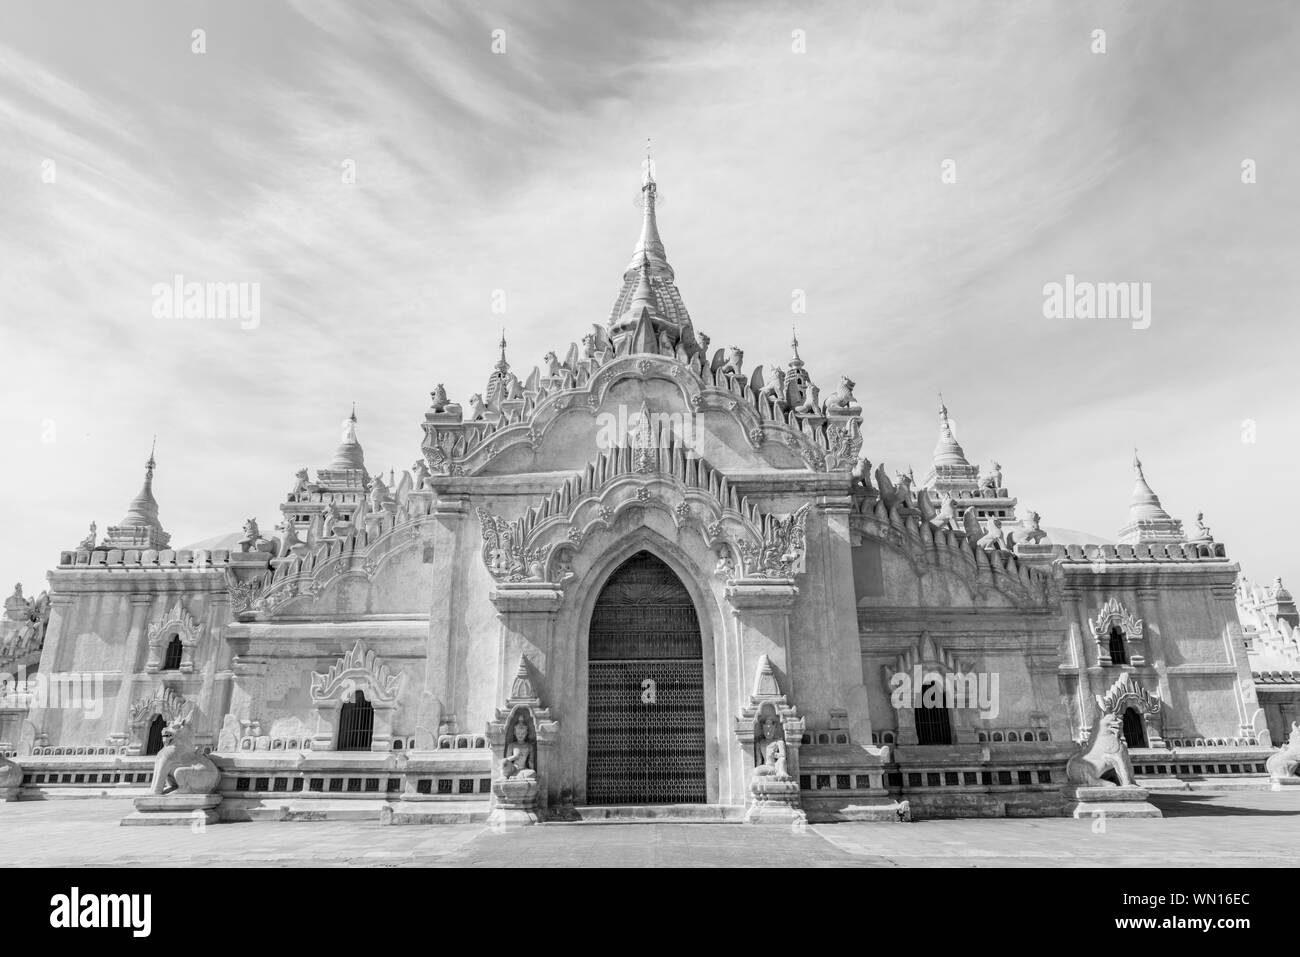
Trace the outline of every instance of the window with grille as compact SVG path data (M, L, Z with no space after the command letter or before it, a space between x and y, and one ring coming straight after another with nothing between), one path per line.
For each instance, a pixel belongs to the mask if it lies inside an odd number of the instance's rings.
M924 685L922 693L922 707L915 711L918 745L950 745L952 741L952 733L946 700L944 698L942 687L934 682Z
M164 657L163 670L179 670L181 666L183 655L183 646L178 634L173 636L168 643Z
M344 703L340 709L337 751L367 751L371 749L374 717L373 708L361 691L356 691L354 701Z
M1144 725L1140 714L1132 708L1127 708L1124 713L1122 719L1122 729L1126 745L1131 748L1147 748L1147 743Z
M1125 640L1125 634L1121 626L1112 624L1109 634L1109 653L1112 664L1122 665L1128 663L1128 659Z

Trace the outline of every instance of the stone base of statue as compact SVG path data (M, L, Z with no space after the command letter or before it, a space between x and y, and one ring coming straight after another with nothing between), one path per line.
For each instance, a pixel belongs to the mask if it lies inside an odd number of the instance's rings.
M163 795L152 794L134 799L135 810L120 822L122 826L151 825L193 825L201 821L203 825L217 823L220 819L217 807L222 803L222 794L213 794L174 793Z
M0 803L15 801L19 800L19 794L21 789L21 785L12 785L14 786L0 787Z
M539 783L535 777L524 779L517 776L512 778L500 780L494 783L492 789L494 804L487 821L488 826L494 828L532 825L538 822L537 808L539 788Z
M1271 776L1271 791L1282 791L1292 789L1300 790L1300 776L1294 775L1284 777L1278 776Z
M751 785L751 802L744 818L746 824L806 825L806 815L799 805L799 782L789 778L782 780L774 776L755 777Z
M1066 802L1062 813L1078 820L1098 817L1114 818L1129 817L1163 817L1162 812L1148 801L1149 793L1146 789L1134 786L1124 787L1107 787L1067 786L1061 792Z

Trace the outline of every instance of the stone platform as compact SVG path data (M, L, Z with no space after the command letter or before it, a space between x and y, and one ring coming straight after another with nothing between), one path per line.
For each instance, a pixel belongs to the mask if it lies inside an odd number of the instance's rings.
M135 810L120 821L122 826L180 825L215 824L221 819L217 809L223 800L221 794L179 794L151 795L134 798L133 805Z
M1092 867L1113 870L1128 867L1294 867L1294 835L1300 823L1300 790L1153 794L1152 801L1165 813L1163 818L1105 819L1104 831L1093 821L1064 817L1024 819L920 820L903 827L883 827L876 823L814 824L802 829L738 827L732 823L641 821L634 827L612 819L597 827L550 823L498 832L478 823L429 828L385 828L372 821L304 821L290 825L261 820L203 828L120 828L120 819L132 809L130 800L28 802L0 805L0 827L15 839L0 843L0 867L75 866L257 867L262 866L381 866L496 867L517 865L521 859L542 867L594 866L881 867Z
M1095 818L1099 816L1110 818L1161 817L1163 812L1148 801L1149 791L1139 787L1062 787L1062 796L1066 802L1063 813L1076 819Z

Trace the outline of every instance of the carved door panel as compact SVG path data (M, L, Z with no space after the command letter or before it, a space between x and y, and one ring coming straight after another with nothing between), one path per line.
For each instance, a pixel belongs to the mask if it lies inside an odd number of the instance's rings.
M614 572L597 601L588 645L589 667L587 800L593 804L701 803L706 800L704 746L703 674L701 638L695 608L685 588L668 567L648 553L639 553Z

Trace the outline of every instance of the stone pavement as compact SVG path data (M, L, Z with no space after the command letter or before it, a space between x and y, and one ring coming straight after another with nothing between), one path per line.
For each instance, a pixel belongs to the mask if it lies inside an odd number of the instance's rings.
M1300 857L1300 794L1239 791L1152 795L1167 817L1099 822L1064 819L995 819L924 821L907 824L839 824L811 826L801 833L784 828L757 828L734 824L647 823L643 824L554 824L495 833L481 825L380 827L377 822L257 822L210 825L200 834L187 827L123 828L117 822L132 809L129 799L65 800L0 804L0 867L32 865L45 866L438 866L489 867L525 864L543 866L789 866L800 867L1025 866L1034 867L1263 866L1294 867Z

